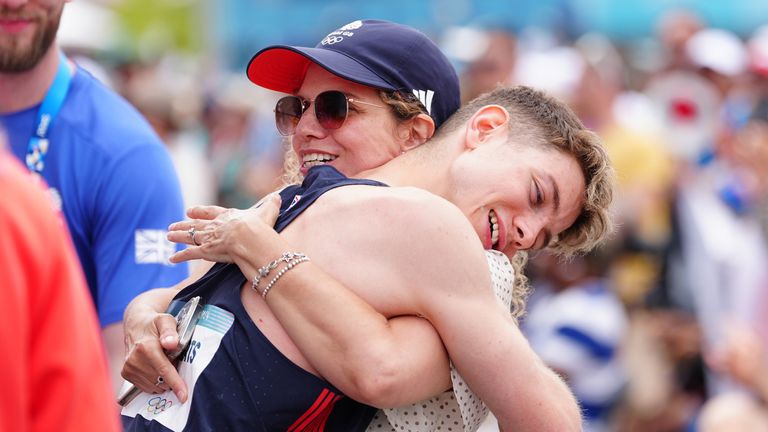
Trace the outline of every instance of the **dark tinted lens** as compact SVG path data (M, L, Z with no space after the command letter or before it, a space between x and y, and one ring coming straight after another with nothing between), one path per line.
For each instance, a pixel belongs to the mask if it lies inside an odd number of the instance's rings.
M287 96L278 100L275 109L275 118L276 126L281 135L285 136L289 136L294 134L298 123L302 114L302 102L300 98L293 96Z
M318 95L314 101L315 107L315 114L320 125L326 129L337 129L341 127L346 119L347 115L347 99L345 94L339 91L326 91Z

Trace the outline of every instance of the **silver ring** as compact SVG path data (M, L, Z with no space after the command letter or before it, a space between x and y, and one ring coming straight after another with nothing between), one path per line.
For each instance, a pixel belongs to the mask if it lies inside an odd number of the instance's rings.
M197 242L195 237L196 233L195 227L194 226L189 229L188 233L192 242L195 246L199 246L201 245Z
M156 382L155 381L155 386L159 387L165 382L163 377L161 374L159 377L158 375Z

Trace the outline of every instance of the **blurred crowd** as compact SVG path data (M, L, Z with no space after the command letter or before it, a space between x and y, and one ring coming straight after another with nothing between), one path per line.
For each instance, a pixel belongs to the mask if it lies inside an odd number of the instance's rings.
M531 254L527 270L534 289L523 326L534 348L548 364L567 378L584 409L589 431L768 431L768 361L768 119L768 25L744 36L711 27L694 13L681 10L664 14L651 40L615 42L599 34L585 34L574 40L536 29L514 30L500 26L450 28L435 38L455 63L462 80L462 98L466 101L498 85L526 84L547 90L570 104L588 126L602 137L615 165L620 190L615 211L620 222L610 243L595 253L566 262L544 253ZM71 56L122 94L147 117L169 149L181 181L185 205L214 204L243 209L280 185L285 146L274 128L272 109L277 96L248 83L243 72L210 73L201 60L163 54L139 61L103 61L97 52L79 46L64 46Z
M768 219L768 27L759 28L746 37L712 27L691 12L673 10L659 21L653 43L619 45L598 34L587 34L565 44L548 35L491 32L486 38L487 52L466 67L467 98L503 76L507 83L524 83L548 89L572 105L585 123L602 137L615 165L619 187L616 209L619 225L610 243L597 252L565 263L551 256L535 253L528 264L534 290L524 325L534 348L550 365L567 377L581 402L591 431L768 431L766 350L768 346L768 255L766 247ZM515 47L505 60L492 52L511 52L502 46Z

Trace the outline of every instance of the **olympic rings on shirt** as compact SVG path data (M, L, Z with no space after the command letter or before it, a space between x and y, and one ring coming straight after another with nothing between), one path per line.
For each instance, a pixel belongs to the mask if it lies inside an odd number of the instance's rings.
M152 414L156 415L164 411L172 406L173 402L160 396L157 396L150 399L148 403L147 411Z

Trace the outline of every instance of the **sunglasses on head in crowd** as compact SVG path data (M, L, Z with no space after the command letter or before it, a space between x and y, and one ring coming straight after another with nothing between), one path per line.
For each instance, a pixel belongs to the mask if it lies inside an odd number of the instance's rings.
M282 136L289 136L294 135L300 119L313 102L315 115L319 125L328 130L339 129L344 123L348 115L350 102L379 107L383 106L351 98L343 92L335 90L330 90L318 94L313 101L296 96L287 96L278 100L274 110L277 129Z

